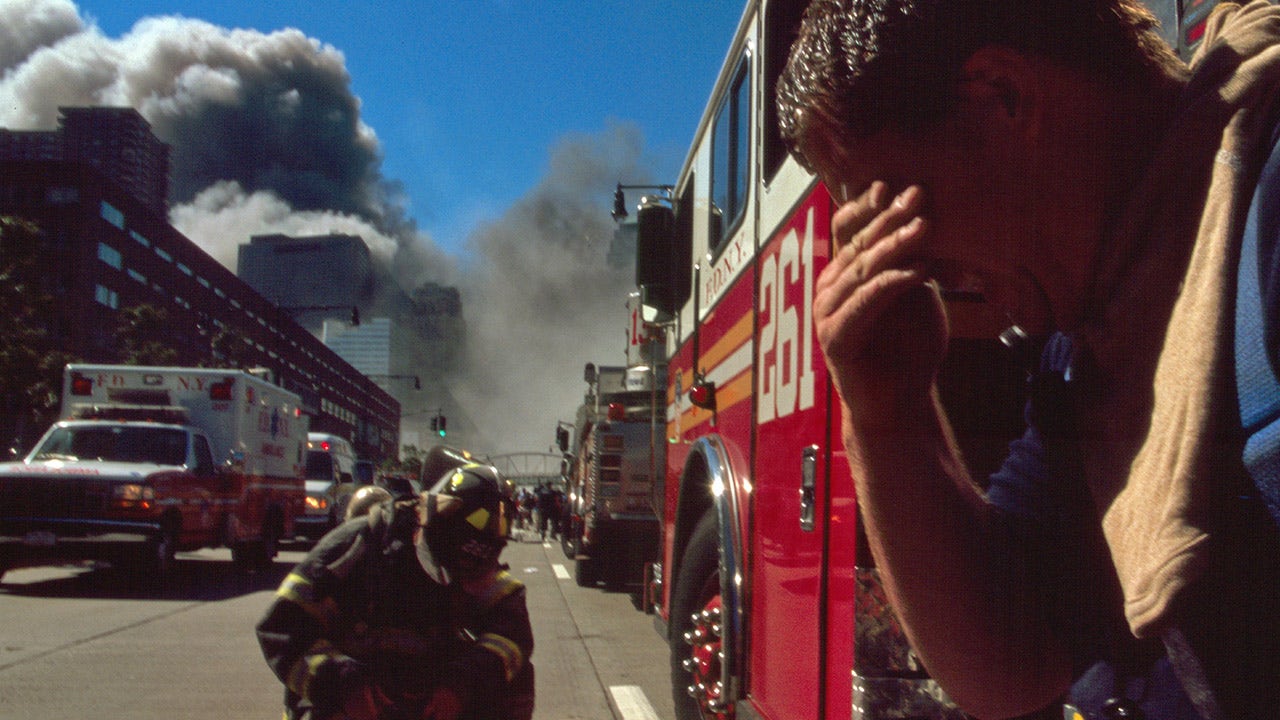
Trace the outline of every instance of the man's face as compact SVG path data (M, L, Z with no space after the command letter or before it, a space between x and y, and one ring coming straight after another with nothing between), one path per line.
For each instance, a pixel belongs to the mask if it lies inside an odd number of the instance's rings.
M915 184L925 190L922 214L928 223L924 258L934 278L945 288L979 288L1021 322L1037 325L1037 319L1017 316L1043 313L1027 255L1033 247L1032 183L1028 176L1028 160L1018 156L1011 145L992 141L987 134L958 120L948 120L936 127L911 134L887 129L865 138L841 142L815 130L803 150L837 203L859 198L876 179L887 184L890 198Z

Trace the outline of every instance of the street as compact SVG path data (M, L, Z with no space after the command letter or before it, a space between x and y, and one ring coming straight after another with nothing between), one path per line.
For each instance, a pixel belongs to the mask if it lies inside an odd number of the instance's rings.
M261 657L253 630L281 578L304 553L293 549L281 553L269 571L249 576L236 575L226 549L180 554L176 572L164 581L132 579L111 569L80 565L12 570L3 577L0 600L0 718L215 719L280 717L282 688ZM502 558L526 585L536 644L534 656L537 684L536 720L670 720L673 716L666 645L654 630L652 617L635 610L629 594L579 588L572 579L572 564L554 543L512 541Z

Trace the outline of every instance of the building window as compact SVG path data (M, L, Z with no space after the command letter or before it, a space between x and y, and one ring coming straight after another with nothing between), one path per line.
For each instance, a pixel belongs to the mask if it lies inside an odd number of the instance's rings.
M102 201L100 208L101 217L111 224L122 230L125 228L125 218L123 212L116 208L106 201Z
M171 254L160 248L156 246L155 252L158 256L167 262L172 262L173 258Z
M210 282L203 277L197 275L196 279L199 284L206 288L210 288Z
M122 268L122 255L120 251L103 242L99 242L98 247L98 259L104 263L118 270Z
M151 242L147 238L136 231L130 229L129 233L132 238L138 243L144 247L151 247Z
M192 270L186 265L181 262L177 262L176 266L179 271L188 276L193 276Z
M118 293L101 285L95 285L95 300L101 304L112 309L118 309L119 303Z
M133 268L130 268L126 271L130 278L145 286L147 283L147 277Z

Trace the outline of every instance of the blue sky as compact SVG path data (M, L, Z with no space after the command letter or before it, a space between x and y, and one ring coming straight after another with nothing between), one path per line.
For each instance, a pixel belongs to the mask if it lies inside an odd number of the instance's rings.
M506 0L337 2L330 0L221 0L215 3L186 0L77 0L79 11L109 38L120 38L143 16L175 15L204 20L222 27L273 31L290 26L343 52L354 92L362 101L362 120L374 130L382 146L384 177L404 184L410 216L444 249L456 252L474 225L495 217L545 175L550 149L568 134L598 134L612 121L633 122L643 130L646 158L654 169L653 182L671 182L679 166L743 8L743 0L667 0L660 2L587 2Z

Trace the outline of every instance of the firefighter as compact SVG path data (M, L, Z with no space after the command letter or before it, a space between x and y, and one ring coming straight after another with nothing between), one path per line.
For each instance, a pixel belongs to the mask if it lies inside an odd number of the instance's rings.
M533 668L529 660L534 647L523 587L497 560L509 537L511 512L510 485L492 466L470 464L448 471L431 489L414 498L384 502L328 533L284 580L256 632L268 664L285 685L286 718L318 720L530 720L534 697Z

